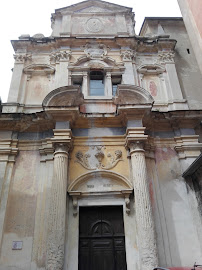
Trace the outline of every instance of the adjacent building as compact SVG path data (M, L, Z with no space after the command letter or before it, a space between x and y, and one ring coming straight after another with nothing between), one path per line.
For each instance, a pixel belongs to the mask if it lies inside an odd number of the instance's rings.
M7 103L1 104L0 123L0 236L1 241L0 260L0 269L7 270L78 270L151 270L156 267L190 267L196 262L200 264L202 256L202 236L201 193L197 189L200 185L196 177L191 177L187 170L200 154L201 146L202 95L201 90L202 76L187 33L182 18L145 18L139 37L134 31L134 13L130 8L98 0L92 0L55 10L51 18L52 35L47 37L40 33L33 36L21 35L18 40L13 40L15 64ZM201 169L197 164L191 173Z

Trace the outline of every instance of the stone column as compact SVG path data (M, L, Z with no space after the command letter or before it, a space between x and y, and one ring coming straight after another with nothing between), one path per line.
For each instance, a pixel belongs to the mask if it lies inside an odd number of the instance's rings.
M65 232L66 210L67 181L68 159L68 152L70 145L69 137L67 140L62 140L61 142L56 137L54 144L55 149L54 156L54 169L52 185L51 198L49 220L49 231L48 242L47 261L47 265L46 269L51 270L63 270L64 258ZM58 131L54 131L54 135L59 132L61 136L61 134L65 135L65 132L61 130L62 131Z
M140 268L143 270L152 270L153 268L158 266L158 261L156 241L153 216L148 183L147 178L147 172L146 165L145 152L143 148L144 142L148 137L144 134L144 128L131 128L127 130L127 145L130 150L133 179L135 200L135 204L136 220L138 236L138 243L140 255Z

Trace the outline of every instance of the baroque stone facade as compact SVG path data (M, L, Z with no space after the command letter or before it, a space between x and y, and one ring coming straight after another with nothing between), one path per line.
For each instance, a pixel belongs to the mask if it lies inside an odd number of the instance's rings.
M134 32L135 19L132 9L98 0L92 0L55 10L51 19L52 34L48 37L38 33L34 36L22 35L18 40L12 41L15 61L8 102L1 105L0 122L0 237L1 244L0 257L0 270L28 270L93 270L97 269L132 270L151 270L156 267L191 267L194 262L201 263L202 253L202 233L201 194L196 187L202 184L199 176L200 166L193 163L200 154L201 146L202 96L200 92L202 79L195 56L189 53L192 49L188 36L181 18L145 18L139 37Z

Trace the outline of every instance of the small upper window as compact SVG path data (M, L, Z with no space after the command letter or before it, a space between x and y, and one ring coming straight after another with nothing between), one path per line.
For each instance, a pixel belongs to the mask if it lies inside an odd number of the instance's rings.
M104 76L102 72L100 71L95 70L90 72L90 84L89 95L92 96L103 96L105 95L104 90Z

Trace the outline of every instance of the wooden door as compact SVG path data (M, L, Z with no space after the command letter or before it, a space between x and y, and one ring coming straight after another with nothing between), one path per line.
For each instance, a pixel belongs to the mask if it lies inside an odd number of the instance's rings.
M123 216L123 208L120 206L109 206L105 207L80 207L79 232L79 270L126 270L125 239L124 233Z

